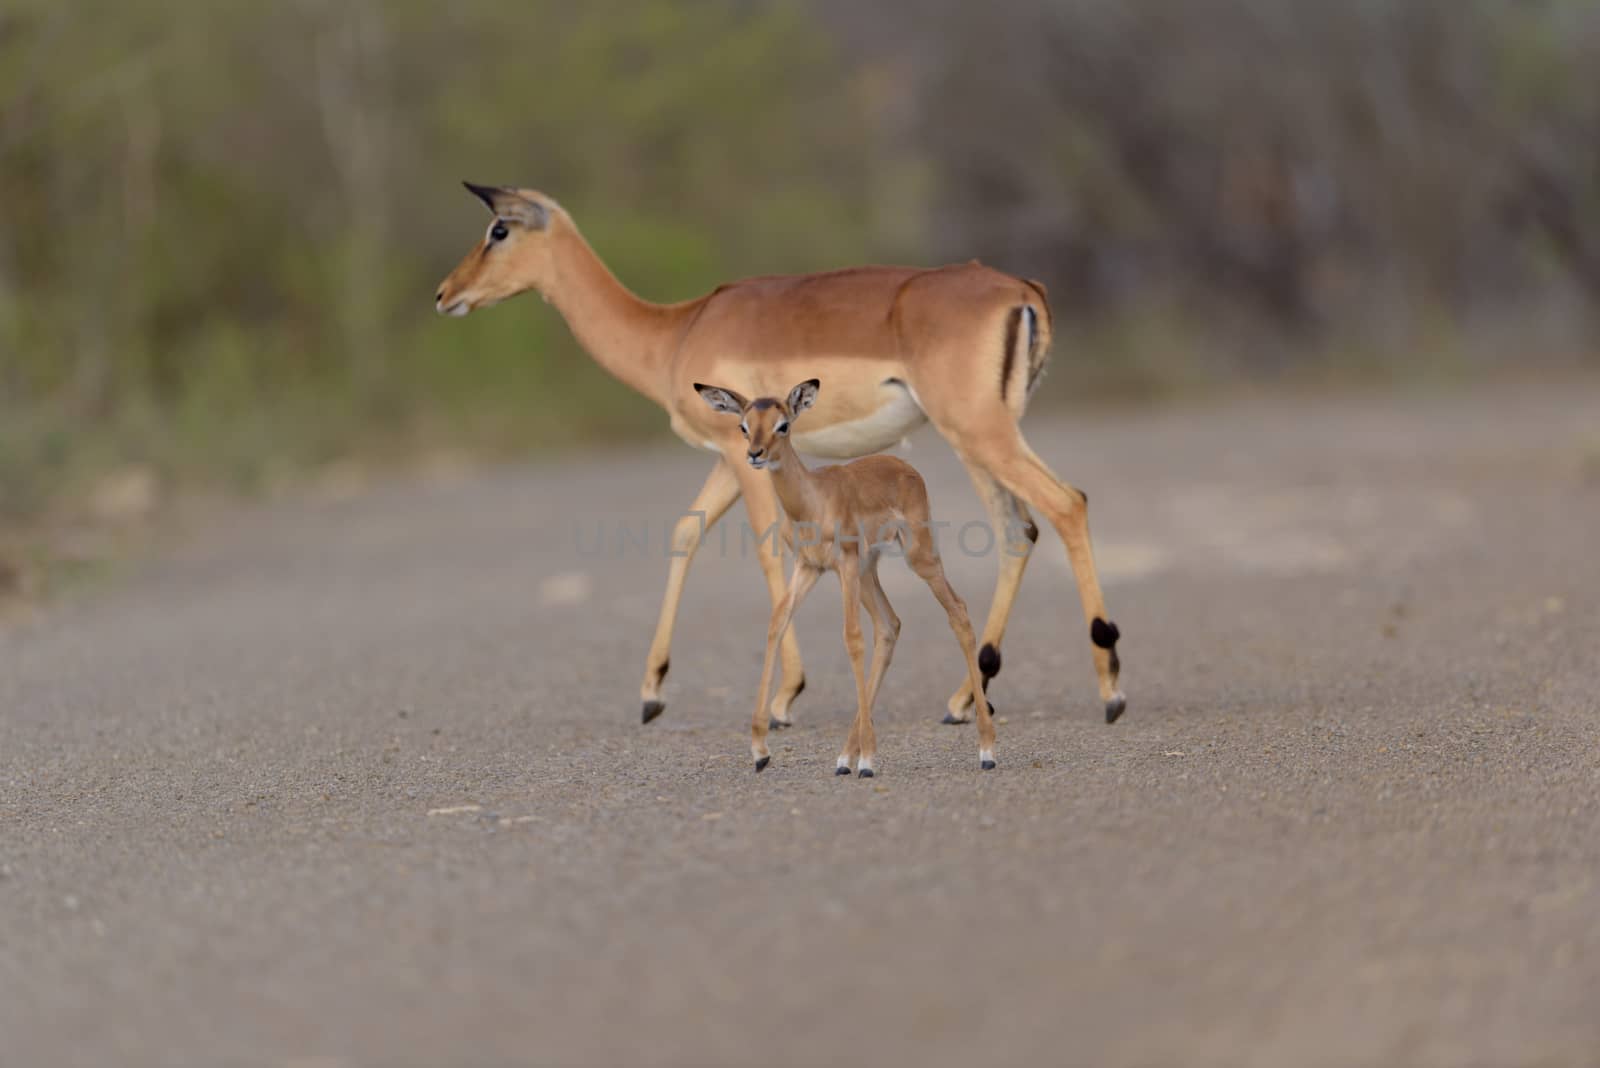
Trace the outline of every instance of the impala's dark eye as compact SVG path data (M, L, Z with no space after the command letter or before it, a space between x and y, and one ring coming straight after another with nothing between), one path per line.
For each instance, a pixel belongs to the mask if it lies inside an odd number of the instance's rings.
M505 224L497 221L492 227L490 231L490 236L491 240L497 242L505 240L508 236L509 232Z
M788 422L786 421L778 423L775 429L776 433L780 435L784 435L788 433L789 426Z
M748 427L747 422L741 421L739 428L742 434L748 437Z

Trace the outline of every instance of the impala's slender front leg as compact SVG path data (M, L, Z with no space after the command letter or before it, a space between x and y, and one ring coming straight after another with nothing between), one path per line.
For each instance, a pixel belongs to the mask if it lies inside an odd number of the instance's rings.
M784 595L785 587L779 508L768 475L751 468L735 453L724 460L735 471L745 500L751 530L741 534L741 550L752 544L768 585L772 602L775 606ZM797 641L792 630L785 634L781 646L782 678L769 710L774 725L781 728L791 725L790 706L805 687L803 667Z
M649 652L641 691L643 723L649 723L664 710L664 704L660 698L662 684L669 668L672 633L690 563L703 538L738 498L740 491L739 481L726 461L718 459L689 509L675 524L672 541L672 552L668 580L655 634Z
M799 604L814 585L821 572L797 560L786 592L774 607L769 625L757 700L752 717L752 752L757 773L761 771L769 764L770 752L766 743L768 728L767 702L775 651L789 628L793 615Z
M875 739L864 660L865 647L860 625L861 559L854 551L840 554L836 569L840 578L844 613L844 642L850 658L855 679L858 701L857 713L844 749L838 758L836 770L842 774L848 774L852 760L856 761L860 777L874 777Z
M978 464L964 460L974 485L985 504L993 531L993 540L999 554L999 569L995 590L983 634L978 660L985 688L1002 667L1001 645L1010 615L1038 534L1037 528L1022 501L1002 486ZM973 706L973 688L970 681L964 680L947 703L946 724L969 723Z

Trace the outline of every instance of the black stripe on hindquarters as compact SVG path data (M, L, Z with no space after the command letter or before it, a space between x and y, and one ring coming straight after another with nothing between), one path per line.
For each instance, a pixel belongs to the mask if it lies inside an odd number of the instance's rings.
M1009 382L1013 370L1018 332L1020 328L1024 306L1018 306L1012 310L1007 320L1002 367L1000 379L1000 391L1002 402L1006 399Z
M1044 336L1040 329L1037 319L1038 314L1036 311L1030 319L1030 331L1028 357L1029 363L1027 386L1028 393L1031 395L1045 369L1046 355L1043 344Z

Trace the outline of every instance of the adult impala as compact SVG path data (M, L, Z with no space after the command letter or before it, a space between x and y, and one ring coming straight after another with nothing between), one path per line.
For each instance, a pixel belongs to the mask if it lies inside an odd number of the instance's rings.
M743 494L753 531L773 530L780 510L765 476L745 463L745 442L733 421L717 417L693 390L694 382L714 382L749 396L776 395L797 381L820 376L829 387L796 435L796 446L806 453L844 460L883 450L929 420L964 462L997 530L1026 531L1026 543L999 555L1000 570L979 656L985 685L1001 669L1000 644L1037 532L1027 506L1041 510L1063 540L1078 587L1107 722L1115 722L1127 703L1118 685L1117 627L1107 619L1088 534L1085 495L1059 480L1028 447L1017 424L1047 362L1051 321L1043 286L973 263L932 269L868 266L814 274L756 278L730 283L694 300L662 305L640 299L619 283L589 246L565 210L542 192L464 184L495 216L483 238L442 283L435 297L438 312L459 316L535 289L556 306L581 345L607 372L667 410L673 431L688 444L720 454L705 482L676 527L667 586L641 689L644 723L659 715L675 617L690 562L703 536ZM790 706L805 686L800 653L791 629L782 642L780 683L769 712L776 726L790 723ZM780 603L787 588L780 554L757 551L773 605ZM949 700L946 722L969 721L973 685L966 679Z

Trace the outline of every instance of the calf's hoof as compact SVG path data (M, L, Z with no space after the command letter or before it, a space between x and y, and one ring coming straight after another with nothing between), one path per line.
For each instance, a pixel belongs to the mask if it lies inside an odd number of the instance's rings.
M648 700L643 703L641 715L641 723L648 724L656 718L663 712L665 707L664 703L658 700Z
M1126 706L1126 699L1124 694L1119 691L1105 703L1105 716L1107 724L1115 723L1125 710Z
M770 763L770 755L759 757L755 762L753 770L758 773L764 770Z

